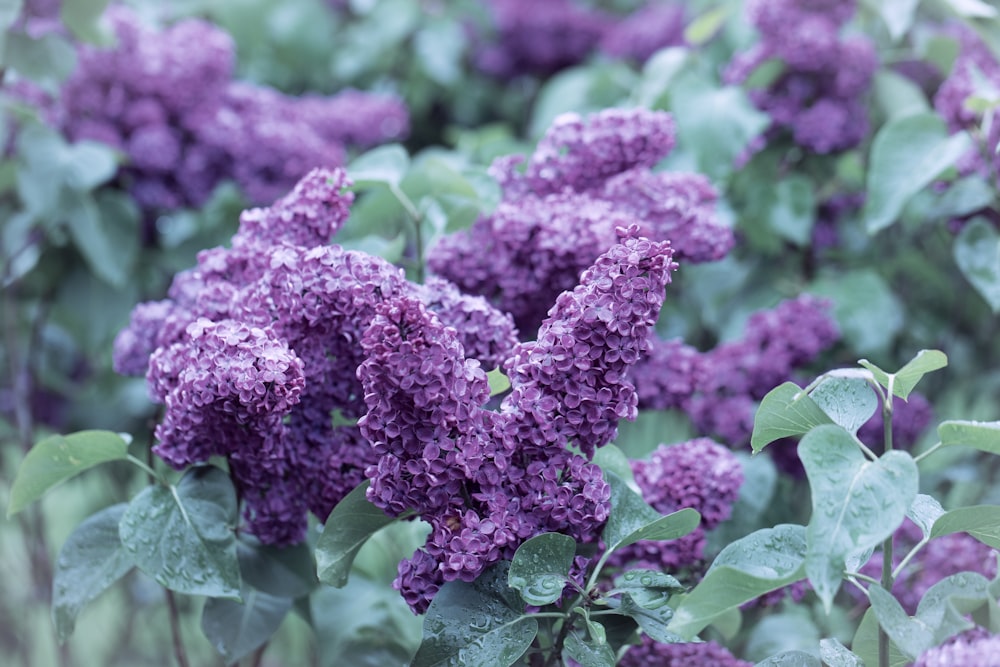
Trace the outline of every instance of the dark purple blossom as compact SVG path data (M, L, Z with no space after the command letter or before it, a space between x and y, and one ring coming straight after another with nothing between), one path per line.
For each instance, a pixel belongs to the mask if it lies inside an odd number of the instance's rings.
M700 667L751 667L753 663L738 659L722 646L714 642L662 644L645 635L640 644L629 648L618 664L622 667Z
M914 667L1000 667L1000 634L992 634L984 628L977 627L949 639L940 645L927 650L914 662Z
M745 81L756 68L766 61L777 60L784 64L783 72L766 88L751 90L751 96L757 106L772 117L772 135L779 131L788 131L796 143L814 152L824 154L853 148L867 135L869 122L863 100L878 63L874 47L868 39L857 36L841 38L841 28L855 12L855 2L798 2L794 0L752 0L746 4L747 19L758 29L761 39L757 46L735 57L726 71L726 80L735 84Z
M661 410L674 408L687 409L693 396L704 382L705 366L704 355L694 348L685 344L681 339L664 340L654 336L650 340L650 349L642 361L633 369L632 376L642 408Z
M905 400L895 399L892 404L893 408L892 427L894 448L911 449L933 420L933 409L929 401L920 393L913 393ZM873 417L860 428L857 435L860 440L877 451L881 451L884 443L884 432L881 403Z
M600 50L611 56L640 62L644 62L657 51L668 46L680 46L686 43L684 36L686 18L683 4L653 0L626 16L608 29L603 36L600 43Z

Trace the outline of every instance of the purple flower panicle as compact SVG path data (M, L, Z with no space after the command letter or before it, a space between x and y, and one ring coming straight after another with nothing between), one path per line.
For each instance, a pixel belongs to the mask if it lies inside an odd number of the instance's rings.
M618 664L622 667L685 667L697 665L699 667L751 667L752 663L736 658L724 647L714 642L692 643L678 643L666 644L655 641L647 636L643 636L641 644L630 647Z

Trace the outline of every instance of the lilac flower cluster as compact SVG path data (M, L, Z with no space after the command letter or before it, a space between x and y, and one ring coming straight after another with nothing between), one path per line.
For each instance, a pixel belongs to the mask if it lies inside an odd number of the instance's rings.
M952 132L975 129L984 119L982 114L966 106L966 100L977 94L989 93L980 89L984 87L1000 88L1000 62L992 51L970 28L955 29L960 51L951 71L934 96L934 108L944 119ZM981 139L982 146L973 147L958 164L960 173L978 173L992 182L1000 183L1000 158L994 149L1000 142L1000 113L993 109L988 123L982 124L989 129Z
M750 437L757 403L771 389L789 379L794 370L810 362L821 352L839 339L839 330L829 313L829 302L805 294L783 302L773 309L758 311L749 317L743 337L702 353L678 340L665 341L657 339L651 340L652 352L636 369L635 379L641 407L655 409L679 408L688 414L699 433L716 436L733 448L745 444Z
M602 37L599 47L600 51L610 56L645 63L656 51L669 46L680 46L686 43L684 33L686 25L685 9L682 3L675 4L658 0L654 0L629 14L608 28Z
M804 3L796 0L749 0L746 6L748 20L758 29L762 40L756 47L735 57L727 69L726 80L732 83L742 83L761 64L769 60L782 61L784 69L778 78L766 88L750 91L755 104L772 117L772 133L788 130L797 144L811 151L822 154L851 149L867 135L869 123L863 99L869 88L877 63L875 49L870 41L861 36L840 38L841 27L853 16L857 3L830 0Z
M422 287L407 282L402 270L379 258L327 244L349 213L352 198L344 172L318 169L305 176L291 193L268 208L245 210L231 248L217 248L200 252L197 266L176 276L166 301L138 305L129 326L115 340L115 367L120 373L146 374L153 397L166 405L155 451L171 465L179 468L217 455L227 457L235 483L245 501L248 526L264 543L289 544L304 539L308 510L324 520L336 503L364 479L363 471L377 460L375 453L356 426L335 425L334 414L349 422L365 413L364 395L356 372L365 354L359 342L382 301L404 296L424 298L446 318L451 335L470 342L470 351L495 365L510 354L517 339L511 319L479 299L460 295L455 287L440 279ZM247 352L225 348L216 353L214 339L202 332L223 326L267 334L271 348L258 343ZM297 372L271 378L262 397L257 382L248 389L242 383L254 381L253 364L271 371L283 353ZM232 394L261 404L248 415L233 403ZM221 329L232 347L243 340ZM206 378L223 378L208 384Z
M914 667L1000 667L1000 634L991 634L984 628L978 627L951 638L940 645L927 650L914 662Z
M538 533L558 531L591 542L608 515L610 491L599 468L588 461L594 450L615 438L619 419L635 417L637 398L627 372L645 351L648 334L658 315L673 265L670 245L640 238L634 225L585 272L574 289L561 294L534 341L518 344L502 367L512 383L498 413L483 409L490 391L479 363L468 359L456 333L420 302L408 297L384 302L361 342L367 356L358 371L369 411L358 423L380 458L365 474L371 479L368 499L392 515L412 508L433 527L425 546L401 563L395 585L414 611L423 612L444 581L474 579L487 565L512 556L518 545ZM572 444L584 454L573 453Z
M619 667L686 667L694 665L701 667L751 667L752 663L737 658L726 648L712 641L695 643L676 643L666 644L654 641L649 636L643 636L641 644L630 647L618 663Z
M203 204L219 181L233 178L253 204L273 201L313 167L342 165L345 144L364 146L404 136L408 130L407 112L398 99L350 91L328 98L312 96L292 98L265 87L232 81L235 48L230 36L210 23L193 19L180 21L160 31L145 25L127 8L116 6L106 12L118 44L111 49L85 45L78 47L79 65L48 110L53 122L72 140L89 139L103 142L123 152L128 159L117 176L121 186L127 188L142 208L149 213Z
M632 461L632 467L636 481L646 502L660 513L667 514L686 508L693 508L702 515L702 522L695 531L679 539L666 543L642 541L616 551L610 561L611 565L621 567L637 567L675 573L682 569L699 568L704 557L705 533L729 517L744 479L742 467L730 450L707 438L698 438L684 443L659 446L647 459Z
M991 579L997 574L997 552L974 538L964 533L954 533L931 539L902 571L893 586L892 593L908 613L913 614L927 590L943 578L962 572L977 572ZM894 566L922 539L922 533L919 527L907 518L893 536L893 548ZM861 573L877 578L882 569L882 555L880 551L861 569Z
M696 262L720 259L734 244L732 232L715 218L716 192L704 176L650 171L674 146L674 126L671 116L659 111L608 109L585 119L573 113L559 116L528 159L512 156L497 160L491 170L503 187L504 199L493 214L479 219L470 229L448 236L429 250L428 264L432 271L450 280L469 293L482 295L513 316L522 333L536 330L558 293L575 285L582 271L615 241L615 228L638 223L641 235L654 240L670 239L678 259Z

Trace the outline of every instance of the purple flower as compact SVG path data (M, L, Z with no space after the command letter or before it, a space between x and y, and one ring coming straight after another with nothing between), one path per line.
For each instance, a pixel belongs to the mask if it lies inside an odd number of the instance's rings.
M905 400L893 400L893 444L894 448L911 449L933 420L933 409L929 401L920 393L913 393ZM860 440L877 451L881 451L884 443L884 431L881 405L882 401L871 419L860 427L857 435Z
M990 634L985 628L975 628L951 638L940 645L927 650L914 662L914 667L997 667L1000 663L1000 634Z
M641 644L629 648L618 664L622 667L690 667L751 667L752 663L737 659L724 647L714 642L665 644L657 642L644 635Z
M684 36L686 18L683 4L654 1L646 4L616 23L604 34L600 44L601 51L615 57L644 62L657 51L668 46L680 46L686 43Z

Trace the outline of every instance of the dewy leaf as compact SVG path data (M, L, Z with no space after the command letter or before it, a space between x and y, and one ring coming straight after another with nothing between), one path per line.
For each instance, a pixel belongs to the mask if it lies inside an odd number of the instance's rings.
M201 626L204 635L224 659L227 664L235 663L266 643L278 628L291 608L293 599L275 596L245 587L242 593L243 603L226 599L210 598L205 602L202 613Z
M405 149L400 144L390 144L375 148L355 158L348 166L348 175L355 185L367 185L381 183L389 185L398 186L409 168L410 160L409 156Z
M906 322L904 305L883 278L873 270L867 268L847 271L822 271L820 278L809 287L810 293L831 299L834 303L834 316L846 342L860 354L885 353Z
M991 589L991 582L977 572L962 572L949 576L936 583L928 589L918 604L915 617L932 636L931 645L936 645L957 634L971 628L975 625L967 616L981 607L996 607L996 598Z
M541 606L552 603L559 599L566 584L576 551L576 541L571 537L558 533L543 533L527 540L518 547L512 559L508 575L508 586L519 591L523 600L530 605Z
M60 642L64 642L73 632L77 616L83 608L129 571L134 565L130 556L122 547L118 532L119 521L128 504L122 503L104 509L81 522L70 535L62 547L55 565L53 581L52 616Z
M319 585L316 575L316 567L311 550L306 543L284 547L280 547L261 544L249 536L243 534L237 542L237 554L241 575L246 584L257 590L276 597L299 598L307 595Z
M721 551L704 577L676 608L668 629L689 640L726 612L771 591L803 579L806 550L805 526L783 524L774 527L760 530L730 544Z
M868 382L860 378L826 377L808 396L830 417L832 421L855 436L860 427L870 419L878 408L878 398Z
M946 512L935 521L930 532L932 538L963 531L987 545L1000 550L1000 506L992 505L981 505L977 506L962 507Z
M869 233L874 234L894 223L911 197L921 190L957 161L970 148L970 138L964 133L949 135L944 122L938 115L928 112L891 119L879 130L873 139L867 178L867 197L862 213Z
M798 450L811 486L813 512L806 533L807 545L806 574L828 612L831 608L833 597L839 589L847 556L877 544L891 535L902 522L917 493L918 473L915 462L909 454L896 450L888 452L874 462L869 462L861 452L854 437L837 425L823 425L813 430L802 439Z
M316 549L316 559L318 576L321 582L334 586L340 587L346 584L353 561L358 552L372 534L397 519L389 516L366 499L366 491L371 482L366 480L347 495L336 505L326 521L324 530L317 542Z
M915 659L922 653L933 645L933 633L919 620L910 618L895 597L877 584L872 583L869 587L869 598L880 625L895 644L909 659Z
M627 592L635 603L647 609L656 609L666 604L673 594L683 591L685 587L673 576L656 570L636 569L627 571L615 578L614 583L615 589L622 592Z
M213 466L203 466L189 469L177 486L154 485L146 488L133 499L120 521L119 534L123 545L132 555L138 567L166 588L185 594L238 598L240 591L240 575L236 551L235 528L238 516L237 498L231 480L225 472Z
M634 479L634 475L629 458L625 454L620 448L613 444L608 444L596 450L592 460L592 462L600 467L604 471L613 473L625 481L629 488L639 493L639 488Z
M953 252L956 262L963 275L986 302L994 313L1000 312L1000 237L993 225L982 218L978 216L964 226L954 241Z
M829 667L864 667L864 664L859 657L844 646L840 641L835 638L825 638L820 641L820 656L823 663Z
M1000 421L985 422L958 420L949 420L941 423L938 427L938 434L943 446L968 446L988 453L1000 455Z
M925 374L946 367L948 362L946 355L938 350L929 350L925 349L918 352L916 356L895 373L891 374L884 371L865 359L860 360L859 364L869 370L873 375L877 382L888 390L891 382L892 394L906 400L916 385Z
M63 436L57 435L49 437L36 444L28 453L21 464L11 489L7 517L11 516L41 497L54 486L97 464L109 461L126 459L127 455L127 443L117 434L108 431L88 430Z
M572 630L567 635L564 643L563 658L569 665L568 659L572 659L583 667L614 667L616 663L616 656L614 651L607 642L597 643L585 637L578 630Z
M752 450L756 453L775 440L804 434L819 425L833 423L830 418L816 402L797 385L791 382L786 382L773 389L765 395L755 415L751 443Z
M864 664L870 666L879 665L878 621L872 608L868 608L854 636L851 646L853 652L860 657ZM905 667L912 664L912 660L902 653L896 645L890 641L889 654L889 667Z
M493 665L507 667L515 662L530 646L538 631L538 621L523 612L524 605L517 593L507 585L509 563L501 561L481 574L473 583L467 583L459 580L445 583L438 592L427 611L424 622L424 638L410 667L463 667L467 665Z
M916 525L920 527L925 538L931 536L932 528L937 520L945 513L943 508L939 502L931 496L924 494L918 494L907 512L907 517L911 519Z
M621 604L617 611L622 614L628 616L637 622L640 628L655 641L663 643L674 643L681 642L684 638L671 630L669 625L674 615L674 610L668 606L661 606L654 608L644 607L636 602L629 593L623 593L621 597Z
M664 516L651 507L619 477L611 472L604 472L611 487L611 512L603 533L602 538L610 551L644 540L666 541L676 539L688 534L697 528L701 518L698 512L689 508Z
M767 658L755 664L755 667L822 667L821 661L813 655L801 650L790 650Z

